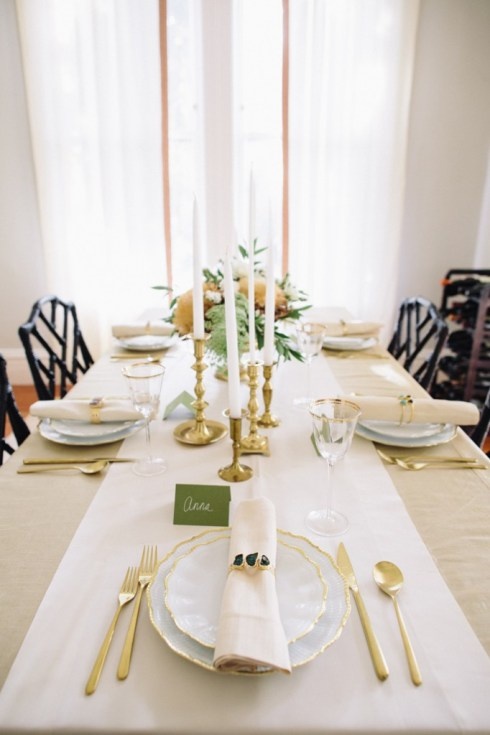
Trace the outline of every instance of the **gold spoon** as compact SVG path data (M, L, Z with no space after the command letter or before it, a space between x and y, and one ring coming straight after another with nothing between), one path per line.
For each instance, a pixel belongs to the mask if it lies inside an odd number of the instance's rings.
M87 475L99 473L108 466L109 462L104 460L100 460L98 461L90 462L82 464L65 464L42 466L23 465L17 469L17 473L22 474L26 473L47 472L54 470L68 470L75 469Z
M412 461L411 458L407 458L407 460L397 459L395 463L405 469L417 471L428 467L432 468L449 469L486 469L486 465L481 464L477 464L473 461L459 461L443 460L438 462L432 461L419 461L421 462Z
M402 586L404 580L402 572L394 563L386 561L380 561L374 567L373 574L375 581L381 590L390 597L393 601L404 646L408 661L412 681L417 687L422 683L422 679L415 656L401 612L396 596Z

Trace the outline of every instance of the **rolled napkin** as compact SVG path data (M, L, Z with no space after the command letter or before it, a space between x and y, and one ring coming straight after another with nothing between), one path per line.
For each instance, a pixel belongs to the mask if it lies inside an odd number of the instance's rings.
M347 321L341 320L337 322L322 322L326 330L326 336L333 337L349 336L368 337L374 337L378 336L380 330L383 325L375 322L366 322L358 320L351 320Z
M165 336L171 335L175 330L174 326L162 320L151 320L153 321L141 322L135 322L118 324L112 325L112 335L117 338L123 338L146 335Z
M221 606L213 664L219 671L253 673L262 666L290 674L291 668L288 646L280 617L275 580L275 570L277 541L275 511L273 504L265 497L242 501L236 511L229 547L229 561L230 569L225 586ZM255 568L248 565L256 555Z
M31 405L30 414L36 417L63 420L75 420L93 423L125 421L142 419L142 414L133 407L130 399L108 399L100 398L75 400L65 398L61 400L40 400Z
M345 396L356 403L361 409L361 421L376 420L403 423L424 424L431 423L452 424L462 426L475 425L479 420L479 411L476 405L469 402L427 398L412 398L406 395L397 397L359 396Z

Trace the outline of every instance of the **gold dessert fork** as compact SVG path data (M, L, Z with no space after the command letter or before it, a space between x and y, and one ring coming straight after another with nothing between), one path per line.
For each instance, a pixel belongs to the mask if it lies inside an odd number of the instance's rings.
M101 673L112 639L119 616L123 607L135 597L138 589L138 569L135 567L129 567L125 576L118 595L118 607L113 618L103 642L86 685L85 692L88 695L92 694L96 689Z
M151 547L144 547L139 568L138 582L139 584L134 607L118 667L117 674L118 679L124 679L128 676L136 628L143 591L149 583L151 579L157 563L157 546Z

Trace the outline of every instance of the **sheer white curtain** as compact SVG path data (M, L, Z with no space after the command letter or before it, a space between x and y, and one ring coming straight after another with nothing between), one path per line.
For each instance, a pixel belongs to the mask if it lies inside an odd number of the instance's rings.
M95 355L109 343L111 322L132 317L148 305L164 302L159 292L152 291L153 285L166 283L163 224L161 138L160 59L157 0L16 0L26 83L48 285L49 290L76 303L84 332Z
M391 322L394 307L405 175L405 153L419 0L290 0L290 86L289 90L290 130L290 269L316 305L337 304L347 306L355 316Z

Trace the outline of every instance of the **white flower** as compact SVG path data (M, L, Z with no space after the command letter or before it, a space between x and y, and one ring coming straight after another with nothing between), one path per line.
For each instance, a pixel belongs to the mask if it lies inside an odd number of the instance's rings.
M234 280L239 280L239 279L248 275L248 264L241 260L233 256L231 263L232 276Z
M221 292L210 290L205 290L203 296L204 294L204 299L215 304L220 304L223 300L223 296Z

